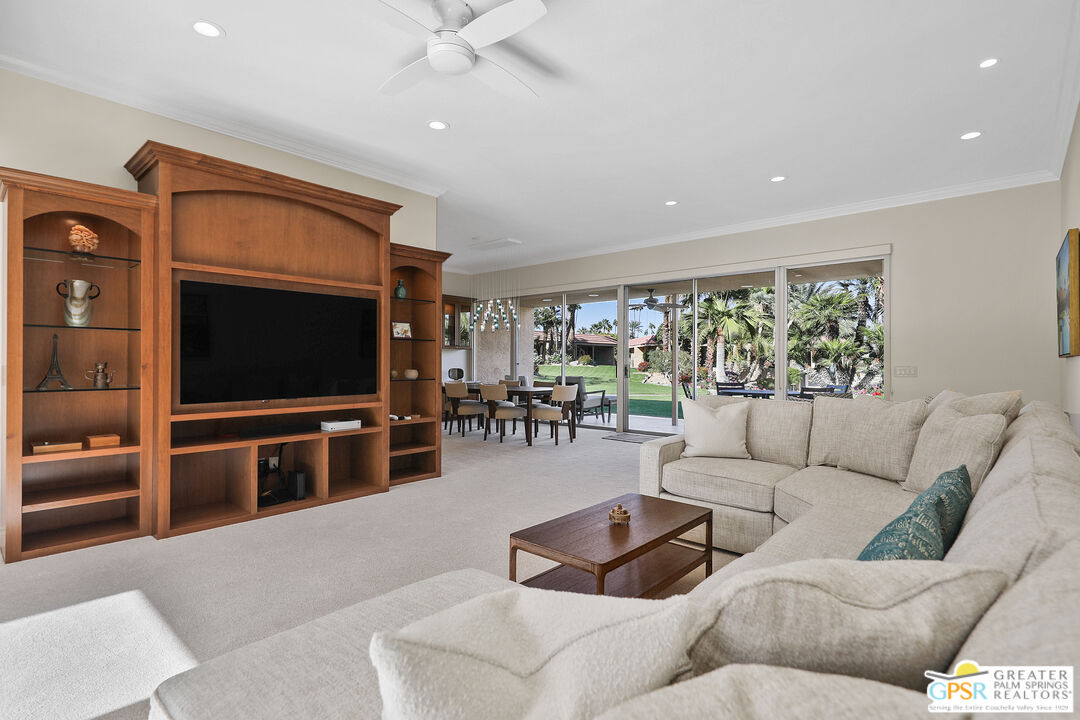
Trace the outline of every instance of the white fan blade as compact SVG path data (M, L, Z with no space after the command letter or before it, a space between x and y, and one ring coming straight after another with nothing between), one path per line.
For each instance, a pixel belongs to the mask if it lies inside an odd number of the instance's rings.
M512 0L485 13L469 23L458 32L458 37L467 42L476 50L498 42L523 30L546 14L547 9L542 0Z
M391 76L379 89L384 95L395 95L417 84L427 78L435 74L431 67L425 55Z
M428 34L433 33L438 29L438 23L433 15L426 17L421 17L412 12L416 9L411 5L402 3L401 0L378 0L384 5L410 21L424 29Z
M537 93L520 79L512 73L496 63L484 57L478 55L474 66L470 74L496 91L513 98L525 100L534 100L538 98Z

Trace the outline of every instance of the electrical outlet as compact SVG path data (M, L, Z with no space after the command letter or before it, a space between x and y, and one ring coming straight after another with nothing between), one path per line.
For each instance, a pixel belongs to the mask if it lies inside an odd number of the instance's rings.
M906 377L913 378L918 377L918 367L916 366L896 365L893 369L893 373L894 377Z
M278 469L279 465L280 458L278 456L268 457L268 469L272 471Z

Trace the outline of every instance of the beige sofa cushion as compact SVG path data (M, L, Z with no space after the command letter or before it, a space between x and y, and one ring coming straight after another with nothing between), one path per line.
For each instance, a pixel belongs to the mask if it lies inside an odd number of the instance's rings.
M668 492L683 497L762 512L773 511L774 488L777 482L795 472L793 467L754 460L721 458L689 457L666 464L663 469L662 488Z
M849 430L852 424L852 416L855 406L854 400L824 397L819 395L814 400L812 407L812 424L810 432L808 456L807 464L811 466L825 465L834 467L840 465L840 453L845 442L849 441Z
M972 396L950 390L946 390L939 394L929 403L928 409L931 414L946 406L951 407L964 415L1001 414L1010 422L1016 419L1021 409L1022 403L1022 394L1019 390L983 394Z
M968 510L961 532L945 557L945 561L996 568L1005 572L1014 580L1023 577L1080 532L1080 456L1065 443L1047 437L1031 437L1015 449L1019 455L1010 454L1008 466L998 476L993 472L987 477ZM1024 464L1031 468L1016 479L1010 473Z
M1073 429L1065 413L1058 407L1046 402L1036 401L1023 407L1018 418L1010 424L1005 433L1003 450L1007 450L1017 443L1026 438L1038 435L1052 437L1067 443L1080 451L1080 438Z
M709 406L689 399L684 399L681 404L684 417L684 437L685 447L683 457L741 458L749 459L750 455L746 448L747 419L749 401L716 407Z
M690 650L695 676L729 664L767 664L861 677L913 689L925 688L924 670L945 671L971 629L1008 583L1005 574L991 569L947 564L938 561L866 562L832 559L803 561L741 573L699 600L704 617L714 619Z
M788 465L798 468L806 466L813 410L809 404L776 400L755 399L750 401L747 423L747 448L752 459ZM718 407L747 401L745 398L722 396L702 396L695 402L699 405Z
M927 404L921 399L897 403L867 396L860 396L854 400L845 439L841 445L838 467L899 482L906 480L914 448L927 414Z
M958 409L962 401L958 401L941 408L931 414L922 427L912 457L907 477L901 485L906 489L917 493L928 489L941 473L966 465L973 492L977 490L996 460L1002 444L1007 421L1003 414L988 414L966 415Z
M965 641L955 660L972 659L986 665L1060 665L1075 662L1080 656L1080 537L1065 544L1036 569L1005 591L985 614Z
M208 718L227 718L231 720L295 720L302 717L324 720L356 720L381 718L381 703L376 673L366 653L372 634L378 630L391 630L480 595L518 586L513 582L472 568L435 576L356 604L217 657L162 683L151 697L150 720L204 720Z
M752 552L772 535L774 513L755 511L688 498L673 495L665 491L661 490L658 496L665 499L708 507L712 510L713 522L713 546L741 554ZM684 535L693 542L704 543L704 530L701 525Z
M812 466L799 471L779 481L775 487L774 513L789 523L819 503L858 509L879 509L891 515L882 523L882 527L890 520L906 510L915 497L914 493L905 490L897 483L872 476L825 466Z
M826 718L830 720L893 720L928 717L926 693L864 679L774 666L745 664L728 666L627 701L600 716L600 720L655 720L659 718L757 720L805 720L809 718ZM934 719L955 720L961 716L950 714L934 714Z
M627 599L522 587L482 596L427 617L394 632L376 632L371 639L370 655L378 674L385 718L458 718L474 720L502 720L506 718L590 718L624 699L662 687L690 668L687 653L699 625L696 607L683 595L664 600Z

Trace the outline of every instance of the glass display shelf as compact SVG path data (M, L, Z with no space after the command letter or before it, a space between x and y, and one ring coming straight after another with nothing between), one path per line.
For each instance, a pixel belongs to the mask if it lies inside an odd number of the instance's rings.
M129 258L51 249L26 246L24 250L24 260L29 260L60 263L69 262L84 266L111 268L132 269L140 266L140 260L135 258Z

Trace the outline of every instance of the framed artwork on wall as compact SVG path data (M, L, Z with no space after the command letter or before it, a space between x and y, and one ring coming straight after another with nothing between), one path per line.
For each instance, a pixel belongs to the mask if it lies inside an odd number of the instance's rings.
M1080 356L1080 231L1071 228L1066 234L1056 258L1056 282L1058 351L1059 357Z

